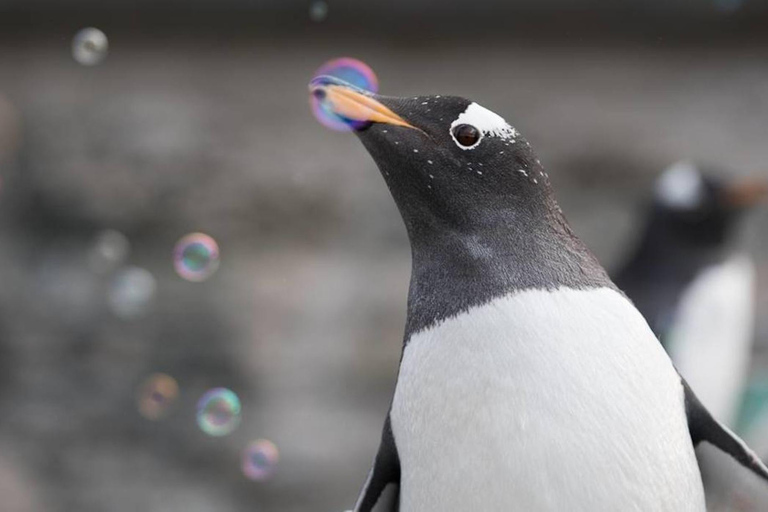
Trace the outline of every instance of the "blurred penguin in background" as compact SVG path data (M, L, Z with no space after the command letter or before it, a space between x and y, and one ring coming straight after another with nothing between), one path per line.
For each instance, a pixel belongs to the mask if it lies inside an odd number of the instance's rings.
M684 161L667 168L657 180L653 201L639 242L624 266L615 276L615 282L629 297L644 316L667 350L681 375L686 379L715 418L729 425L734 425L746 379L754 335L755 268L749 256L733 250L731 242L742 215L768 197L768 179L749 179L732 183L724 180L727 173L722 170Z
M720 422L735 428L746 386L755 333L755 309L756 273L751 257L732 248L732 242L741 217L768 197L768 178L725 181L726 171L683 161L670 166L657 180L653 198L639 242L614 280L642 313L670 355L679 372L697 392L701 401ZM703 452L698 454L711 506L725 498L736 483L729 463L715 453Z

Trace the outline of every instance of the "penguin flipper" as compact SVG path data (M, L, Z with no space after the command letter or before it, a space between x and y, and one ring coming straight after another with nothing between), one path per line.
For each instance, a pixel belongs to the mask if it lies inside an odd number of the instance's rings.
M371 512L381 496L386 486L391 483L400 484L400 463L391 426L389 414L383 428L380 446L369 474L355 506L354 512ZM394 512L398 509L397 498L394 503Z
M702 441L706 441L732 457L742 465L764 480L768 481L768 468L753 451L747 446L745 442L729 429L716 420L695 395L686 381L681 378L685 394L685 405L690 435L695 447Z

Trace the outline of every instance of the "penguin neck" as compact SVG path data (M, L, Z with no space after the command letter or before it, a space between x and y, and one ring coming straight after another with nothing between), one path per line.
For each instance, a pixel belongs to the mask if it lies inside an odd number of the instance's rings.
M573 233L552 198L541 212L534 214L530 212L515 216L495 215L494 220L473 225L471 229L461 229L433 218L416 226L408 226L412 252L412 273L409 292L408 316L406 328L406 343L410 336L443 320L500 297L531 289L554 290L563 287L578 289L606 287L615 288L602 267L591 253Z
M655 268L661 266L672 270L676 268L686 269L692 272L696 269L722 260L726 254L727 241L725 235L697 236L696 229L685 230L673 229L671 220L668 215L654 208L647 222L631 264L640 269L650 264Z

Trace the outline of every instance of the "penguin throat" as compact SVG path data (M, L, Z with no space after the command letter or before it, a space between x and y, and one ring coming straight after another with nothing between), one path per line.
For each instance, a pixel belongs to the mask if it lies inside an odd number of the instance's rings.
M557 214L546 221L532 226L498 225L491 229L464 233L447 229L431 233L428 239L412 240L413 265L409 296L409 311L406 329L406 340L414 333L447 318L500 297L531 289L552 290L563 287L581 289L606 287L615 288L603 269L594 257L570 230L561 215Z

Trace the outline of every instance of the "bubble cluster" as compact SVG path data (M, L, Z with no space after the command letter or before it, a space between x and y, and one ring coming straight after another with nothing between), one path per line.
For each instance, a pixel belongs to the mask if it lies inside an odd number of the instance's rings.
M239 398L233 391L225 388L215 388L206 392L199 400L197 406L197 421L201 430L207 434L213 436L223 436L231 433L238 425L240 421L241 405Z
M217 269L219 265L219 246L213 238L203 233L193 233L183 237L175 246L173 256L175 271L183 278L189 281L199 282L209 278Z
M328 4L324 1L320 0L316 0L311 3L309 12L311 20L317 22L321 22L325 20L328 14Z
M137 267L128 267L121 270L115 275L108 293L108 304L113 313L122 318L127 319L138 316L145 312L154 296L156 288L156 281L153 275L145 269Z
M242 470L245 476L249 479L259 481L268 479L275 471L279 458L279 452L277 446L269 440L261 439L249 444L244 451L242 461Z
M98 64L105 58L108 52L108 40L106 35L101 30L92 27L84 28L77 32L72 41L72 54L75 60L82 65L91 66Z
M139 390L138 397L138 406L140 414L149 420L155 420L165 415L168 409L178 396L179 389L176 380L168 375L160 373L152 375L146 379Z
M313 79L314 83L322 82L322 77L331 77L339 79L360 89L376 93L379 87L378 80L374 72L368 65L361 61L353 58L344 57L332 60L326 63L317 70ZM343 118L334 113L326 101L312 94L310 100L313 113L318 121L325 126L336 131L349 131L359 126L359 124Z

